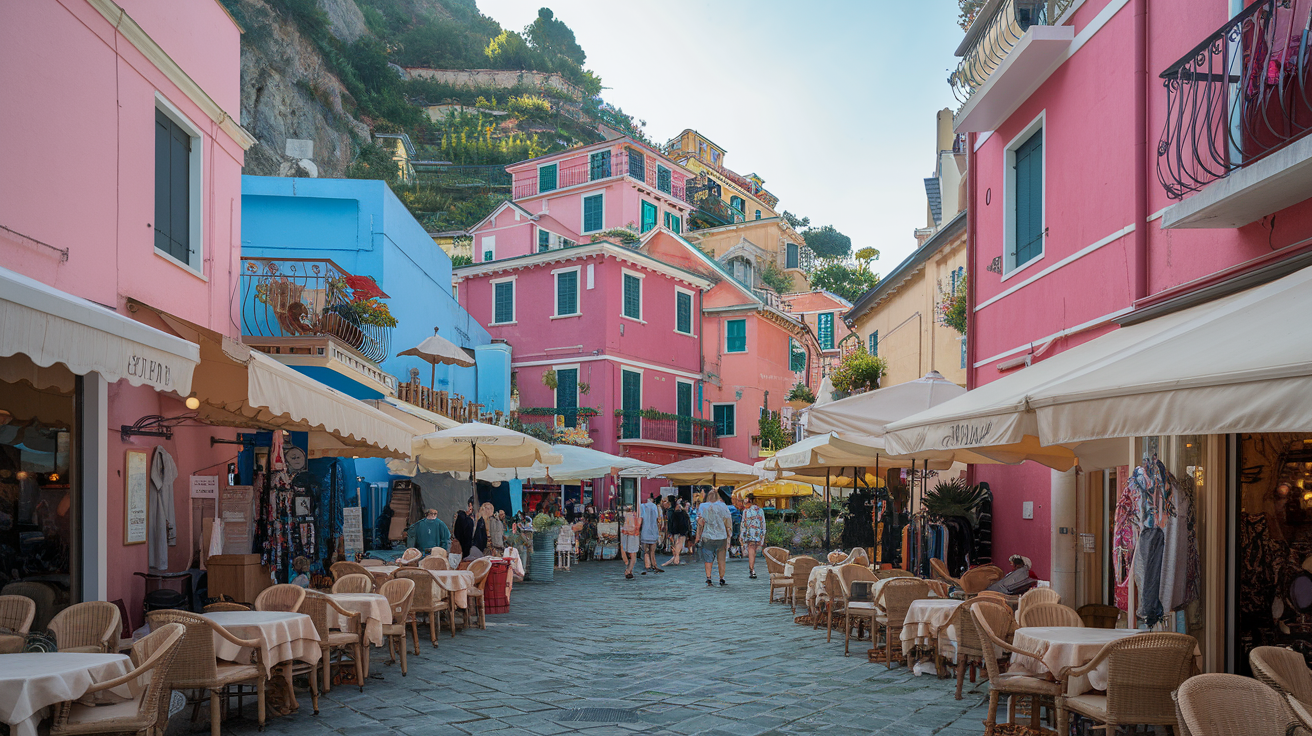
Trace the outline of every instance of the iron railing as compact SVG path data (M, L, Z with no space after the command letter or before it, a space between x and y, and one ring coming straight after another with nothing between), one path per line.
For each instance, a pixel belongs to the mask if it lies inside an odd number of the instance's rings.
M328 259L264 258L243 258L240 290L242 330L245 335L269 338L290 338L331 335L376 364L390 357L390 327L370 323L369 311L360 304L372 298L371 305L382 305L379 300L388 298L370 278L353 276Z
M1007 57L1032 25L1053 25L1074 0L1003 0L990 7L986 5L972 23L967 32L970 41L958 66L948 78L958 100L964 103L980 88Z
M501 412L484 412L482 405L467 401L464 397L424 386L417 376L412 376L409 381L397 380L397 398L410 404L455 420L461 422L467 422L477 420L492 423L499 423Z
M719 447L719 441L713 426L690 417L652 419L643 417L641 411L626 410L618 412L617 438L622 440L633 439L658 441L705 447Z
M503 165L457 165L437 162L413 161L416 183L431 185L440 188L483 192L508 189L512 184L512 178Z
M682 201L687 201L684 183L675 179L670 167L654 159L651 154L644 152L641 158L629 156L627 147L612 151L607 163L594 166L591 159L568 165L558 165L555 189L540 191L540 176L536 174L515 184L513 190L513 198L518 199L569 187L612 176L626 176ZM665 173L658 172L658 165Z
M1178 199L1284 146L1312 129L1312 96L1309 89L1310 48L1307 30L1312 6L1305 0L1258 0L1226 23L1161 74L1167 94L1167 118L1158 146L1157 174L1169 197Z

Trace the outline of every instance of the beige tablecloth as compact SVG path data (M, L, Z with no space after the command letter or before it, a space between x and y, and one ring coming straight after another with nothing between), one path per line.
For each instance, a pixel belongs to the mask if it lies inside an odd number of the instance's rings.
M382 626L392 623L391 608L386 597L375 593L332 593L331 598L339 605L346 610L360 613L365 627L366 640L372 645L379 647L383 646ZM351 619L341 616L335 609L328 607L328 623L330 628L352 631L356 630L351 625Z
M454 606L458 608L464 608L468 606L468 596L467 591L475 587L475 578L473 573L466 570L450 570L444 571L430 570L429 572L437 581L440 587L448 593Z
M946 599L924 599L913 601L908 609L900 637L904 654L909 654L916 646L927 647L933 650L937 645L938 632L949 624L950 620L962 601Z
M1010 671L1038 675L1050 672L1055 678L1063 667L1079 667L1091 661L1104 645L1112 641L1146 632L1130 629L1106 629L1075 627L1029 627L1016 630L1013 643L1017 648L1040 655L1040 662L1029 656L1012 654ZM1107 683L1107 667L1109 663L1105 660L1085 677L1074 677L1068 682L1067 694L1072 696L1093 690L1105 690Z
M36 736L38 724L48 708L58 703L81 698L94 683L112 679L128 672L132 665L128 656L115 654L44 653L17 653L0 655L0 719L11 726L11 736Z
M807 608L813 611L823 602L827 600L827 594L824 587L826 579L835 566L825 565L818 565L809 573L806 597Z
M321 660L320 638L310 617L304 614L294 613L254 611L226 611L202 614L226 629L238 638L259 640L262 660L268 674L277 663L293 660L314 664ZM249 662L250 650L233 644L216 633L214 643L217 657L226 661Z

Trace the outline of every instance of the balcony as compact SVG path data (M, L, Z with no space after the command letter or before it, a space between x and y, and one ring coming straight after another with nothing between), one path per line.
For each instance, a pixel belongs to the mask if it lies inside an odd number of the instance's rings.
M705 174L701 174L686 183L687 201L696 208L689 216L689 230L709 228L744 222L746 218L744 213L728 205L722 197L722 185Z
M516 200L616 176L625 176L680 201L687 201L684 183L673 178L673 171L667 166L658 166L665 174L660 175L657 162L648 154L637 156L627 155L627 149L612 152L607 160L585 161L568 165L557 164L556 187L540 191L541 180L539 176L515 183L512 196Z
M395 389L397 398L412 405L460 422L479 421L495 423L500 419L501 412L490 413L482 411L483 406L466 400L461 396L452 394L446 391L439 391L423 385L417 376L412 376L408 382L396 382Z
M701 447L709 449L719 449L719 442L713 422L696 418L667 415L649 410L641 411L616 411L617 423L617 438L622 442L651 441Z
M1280 0L1259 0L1223 25L1161 74L1167 93L1167 120L1158 145L1157 173L1160 182L1170 198L1183 200L1163 213L1162 228L1236 228L1306 199L1312 185L1312 139L1305 134L1312 128L1312 91L1308 86L1311 65L1305 37L1310 12L1306 4Z
M1056 24L1075 0L989 0L973 21L956 53L962 59L948 80L962 106L956 117L955 126L958 133L992 131L1003 123L1030 94L1074 39L1074 27Z

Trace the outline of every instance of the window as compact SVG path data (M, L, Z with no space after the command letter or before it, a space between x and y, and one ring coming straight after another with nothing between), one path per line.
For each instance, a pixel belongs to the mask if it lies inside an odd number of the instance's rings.
M656 188L661 192L669 194L671 191L671 173L669 169L663 166L656 165Z
M790 370L795 373L800 373L805 371L806 367L806 353L803 347L797 341L790 338Z
M481 241L482 262L488 262L495 260L495 236L490 235L481 237Z
M868 353L872 356L878 356L879 336L878 330L874 330L868 337Z
M693 386L691 382L680 381L676 382L676 414L681 418L677 421L676 430L676 442L684 444L692 444L692 424L690 420L692 415L693 391Z
M675 330L680 333L690 335L692 334L692 318L693 296L690 292L681 291L676 291L676 325Z
M578 269L573 269L556 273L556 316L567 316L579 313L578 302Z
M634 178L645 182L645 158L643 154L631 148L626 149L628 164L628 175Z
M591 154L589 162L589 180L593 181L611 176L611 152L607 150Z
M761 210L757 209L756 211L755 209L755 215L754 220L758 220L762 219L762 214Z
M747 351L746 326L746 319L733 319L726 321L726 352L731 353L739 353Z
M821 349L826 350L830 350L834 349L834 312L825 312L817 315L817 336Z
M1014 227L1007 260L1011 270L1021 267L1042 255L1044 231L1043 200L1043 129L1041 128L1013 150L1013 182L1014 206L1011 213Z
M622 370L621 385L621 408L622 412L621 431L621 439L631 439L640 437L641 421L640 413L641 409L641 386L642 374L638 371Z
M664 213L665 227L675 233L681 233L681 218L673 213L668 212Z
M712 408L717 437L731 437L736 435L736 408L734 404L714 404Z
M550 249L551 233L540 228L538 230L538 252L543 252Z
M964 370L967 364L967 338L963 336L961 339L960 358L960 368Z
M559 415L563 417L565 426L572 427L576 426L577 422L578 394L578 368L557 368L556 373L557 387L555 393L555 407Z
M583 211L582 216L584 233L599 231L604 228L604 194L600 193L582 198Z
M493 324L503 324L515 322L514 288L514 280L493 282L494 296L494 311Z
M155 200L154 235L155 249L191 266L194 249L192 239L192 136L161 110L157 109L155 135Z
M753 271L751 262L744 258L734 258L730 262L732 276L741 283L749 287L754 287Z
M539 185L538 189L539 193L543 193L553 191L557 189L557 174L558 168L556 163L539 166L538 171Z
M644 200L641 204L641 221L640 232L645 233L657 226L658 209L655 204Z
M636 275L625 273L623 277L623 316L638 320L642 319L641 299L642 279Z
M799 268L799 246L794 243L788 243L786 247L786 269L795 269Z
M730 200L730 206L740 214L743 214L745 210L745 201L740 197L736 196L732 196Z

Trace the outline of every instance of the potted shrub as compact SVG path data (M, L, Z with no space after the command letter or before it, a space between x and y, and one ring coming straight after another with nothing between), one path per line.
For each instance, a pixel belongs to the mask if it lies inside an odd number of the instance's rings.
M566 523L564 519L543 513L535 516L533 520L533 548L530 568L525 578L540 582L549 582L554 581L555 543L560 527Z

